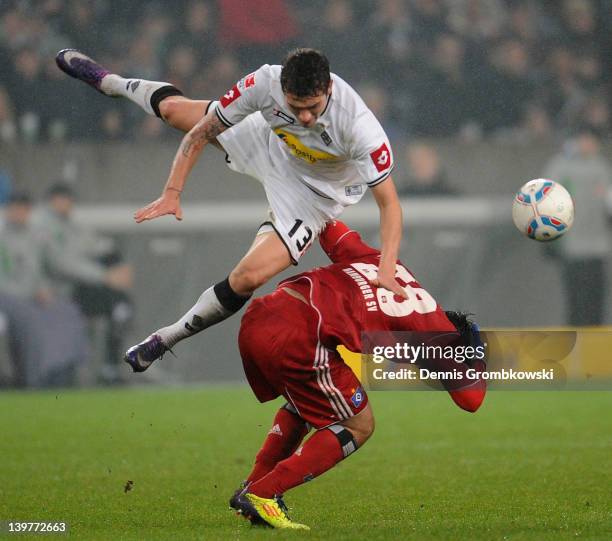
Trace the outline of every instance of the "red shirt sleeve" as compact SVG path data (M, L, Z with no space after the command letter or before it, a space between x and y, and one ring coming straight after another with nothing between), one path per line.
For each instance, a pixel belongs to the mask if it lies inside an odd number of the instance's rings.
M340 221L336 220L327 223L326 228L320 233L319 240L321 246L332 262L337 263L348 260L352 260L367 255L379 255L379 251L371 247L364 242L356 231L350 229L347 225Z

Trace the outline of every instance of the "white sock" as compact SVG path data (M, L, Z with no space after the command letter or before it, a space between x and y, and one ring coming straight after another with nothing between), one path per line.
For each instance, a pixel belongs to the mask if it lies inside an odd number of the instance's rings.
M100 89L106 94L110 96L121 96L129 99L141 107L147 113L151 115L156 115L150 103L150 98L155 91L165 86L173 86L166 82L150 81L142 79L127 79L115 74L109 74L103 78L100 84Z
M156 333L160 336L167 347L172 348L176 343L197 333L227 318L235 312L228 310L221 305L214 290L214 285L205 291L204 291L194 306L175 323L169 326L159 329Z

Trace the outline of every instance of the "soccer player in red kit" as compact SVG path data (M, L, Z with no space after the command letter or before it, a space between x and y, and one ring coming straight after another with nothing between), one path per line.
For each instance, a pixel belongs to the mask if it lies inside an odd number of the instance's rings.
M409 270L398 261L395 276L407 294L406 300L370 283L376 275L380 252L364 243L359 235L340 221L329 223L319 238L321 245L334 264L308 271L282 281L273 293L254 300L242 318L239 341L246 376L257 398L263 403L283 395L288 402L278 411L251 473L240 490L230 499L230 505L253 522L281 528L308 528L290 520L281 497L286 491L324 473L363 445L373 433L374 420L367 396L355 374L343 361L336 349L340 344L355 352L362 351L361 334L365 331L446 331L461 335L462 341L471 344L479 342L478 327L461 314L443 311L430 294L421 287ZM479 378L466 387L449 391L456 404L468 411L476 411L482 402L486 391L485 381ZM458 369L475 368L479 373L486 368L482 360L468 366L456 362ZM302 440L312 427L317 431L300 447Z

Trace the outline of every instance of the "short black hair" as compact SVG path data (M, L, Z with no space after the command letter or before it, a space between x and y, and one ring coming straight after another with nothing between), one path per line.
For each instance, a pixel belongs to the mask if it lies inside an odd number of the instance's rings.
M12 192L7 199L7 205L14 205L29 206L33 205L33 199L30 193L25 191L18 191L16 192Z
M603 137L602 130L589 124L578 124L572 131L573 138L582 136L587 135L599 140Z
M331 79L329 64L327 57L318 50L306 48L299 48L289 52L285 58L282 65L281 80L281 85L283 92L292 94L299 98L310 97L326 93Z
M474 347L480 345L479 327L471 317L475 314L458 311L446 311L445 313L447 317L456 328L462 339L465 345Z
M75 199L75 194L74 190L71 185L65 182L56 182L47 190L47 198L50 199L57 196L62 197L66 197L71 199Z

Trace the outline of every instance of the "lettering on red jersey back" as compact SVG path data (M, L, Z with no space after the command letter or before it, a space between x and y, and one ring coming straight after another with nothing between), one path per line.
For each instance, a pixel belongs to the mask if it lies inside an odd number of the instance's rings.
M378 172L382 172L388 169L391 165L391 154L385 142L384 141L379 148L369 154Z
M220 100L221 105L225 108L228 106L241 96L240 92L237 85L236 85L226 93Z
M404 299L383 288L376 288L375 292L378 302L380 308L385 315L392 317L403 317L412 315L413 313L424 314L428 314L436 311L437 307L437 303L429 293L420 286L412 274L402 265L396 263L396 268L395 277L400 279L406 285L402 287L406 293L408 298ZM377 278L378 272L378 267L376 264L360 262L353 262L350 266L361 274L368 282Z

